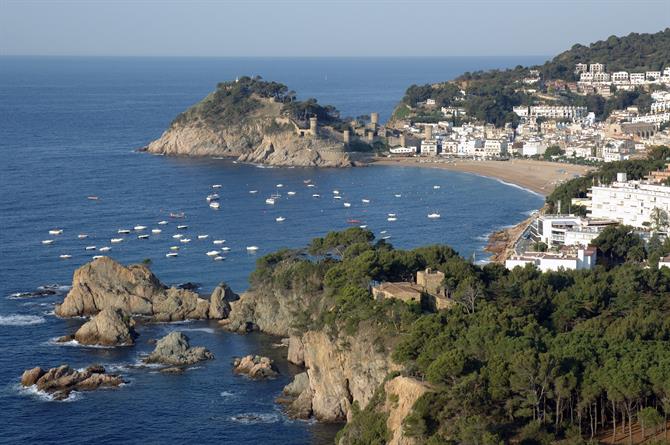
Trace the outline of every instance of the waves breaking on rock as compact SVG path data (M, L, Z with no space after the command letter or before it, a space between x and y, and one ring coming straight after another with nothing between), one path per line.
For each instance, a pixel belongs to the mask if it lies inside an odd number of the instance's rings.
M46 319L40 316L30 315L13 314L11 315L0 315L0 326L25 326L41 324L46 322Z

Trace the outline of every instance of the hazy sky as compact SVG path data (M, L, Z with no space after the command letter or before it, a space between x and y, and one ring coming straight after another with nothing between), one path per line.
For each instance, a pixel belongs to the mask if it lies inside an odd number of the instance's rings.
M655 32L670 26L670 0L415 0L192 0L0 0L0 53L6 55L122 55L251 56L366 56L413 55L432 56L455 55L551 55L568 48L574 43L587 43L608 37L636 32Z

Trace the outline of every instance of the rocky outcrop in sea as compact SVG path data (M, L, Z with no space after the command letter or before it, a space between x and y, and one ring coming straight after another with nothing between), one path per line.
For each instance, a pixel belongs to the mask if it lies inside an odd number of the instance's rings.
M135 323L131 317L127 313L120 309L115 309L108 307L101 311L78 329L74 335L62 337L58 341L67 341L74 340L83 345L120 346L128 346L133 345L137 334L134 329Z
M256 355L248 355L243 357L235 359L233 363L233 371L237 374L243 374L253 379L275 378L279 373L273 361L269 358Z
M173 331L158 341L153 352L144 360L147 363L154 363L173 366L185 366L194 364L203 361L214 359L213 355L210 351L203 347L191 347L189 343L189 338L181 332L177 331Z
M210 300L201 298L198 294L189 290L166 286L144 265L136 265L124 266L108 257L102 257L84 265L75 271L72 286L62 304L56 305L55 314L62 317L93 316L105 308L120 309L132 316L142 316L161 322L195 319L223 318L226 308L226 291L216 290Z
M37 390L44 392L52 396L56 400L63 400L68 398L73 391L89 391L104 387L117 387L124 383L123 379L119 375L107 374L103 366L95 365L91 366L82 371L76 370L67 365L62 365L45 371L39 367L26 370L21 377L21 386L26 387L35 386Z

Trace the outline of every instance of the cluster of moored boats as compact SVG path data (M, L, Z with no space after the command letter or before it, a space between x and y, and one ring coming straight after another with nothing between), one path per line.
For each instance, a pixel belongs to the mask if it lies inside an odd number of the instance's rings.
M135 233L138 240L145 240L163 233L164 227L171 223L167 220L157 221L156 227L150 228L144 225L136 225L131 229L122 228L117 230L115 236L109 239L109 245L100 246L94 245L85 245L84 250L88 252L95 252L93 259L101 257L100 253L105 253L112 250L111 244L120 244L126 242L131 238L127 236ZM188 224L176 224L176 232L171 237L181 245L190 243L193 239L204 241L209 238L209 234L198 234L194 239L187 235ZM213 239L214 248L204 253L215 261L225 261L225 254L231 251L230 247L224 245L227 241L223 239ZM218 189L222 189L222 184L212 184L213 191L205 197L210 208L217 210L221 209L220 196ZM285 187L279 182L271 196L265 199L265 204L274 205L283 197L279 191ZM44 245L53 245L59 236L63 235L64 229L56 228L47 232L53 237L40 241ZM352 208L352 202L344 200L343 194L336 189L331 191L333 200L342 200L343 208ZM168 258L179 257L180 245L172 245L164 256ZM185 218L185 214L181 212L171 212L169 217L177 220ZM393 222L398 221L398 215L394 213L387 213L386 221ZM367 225L356 219L348 219L347 223L356 224L366 230ZM251 245L245 248L246 252L253 253L259 251L259 246ZM435 211L427 215L427 219L439 219L441 216L439 212ZM361 198L361 205L366 206L371 204L372 200L368 198ZM305 180L304 183L307 188L312 188L316 187L311 180ZM76 238L84 240L90 237L87 233L79 233ZM279 223L286 221L286 216L276 216L275 221ZM387 230L380 231L383 239L390 239ZM287 198L297 195L296 191L286 191ZM60 259L69 259L73 256L65 253L60 255ZM249 194L256 195L259 190L249 190ZM321 194L313 193L312 198L320 198ZM397 193L393 196L400 199L403 194ZM433 189L437 190L441 187L434 184Z

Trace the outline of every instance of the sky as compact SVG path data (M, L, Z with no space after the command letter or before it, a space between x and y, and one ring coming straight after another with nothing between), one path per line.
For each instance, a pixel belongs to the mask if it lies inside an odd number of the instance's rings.
M586 44L613 35L624 35L633 32L656 32L670 26L670 0L341 0L11 0L0 0L0 55L196 56L432 56L553 55L578 43Z

